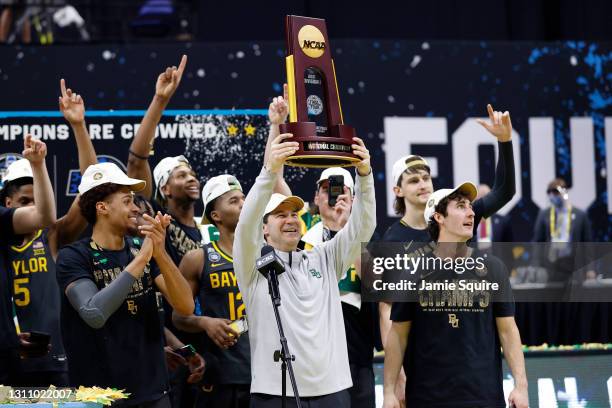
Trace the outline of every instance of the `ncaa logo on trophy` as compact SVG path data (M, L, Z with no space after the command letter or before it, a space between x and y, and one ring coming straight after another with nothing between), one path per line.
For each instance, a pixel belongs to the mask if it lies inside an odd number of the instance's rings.
M352 138L356 136L355 128L344 124L337 85L334 64L331 56L325 21L321 19L297 16L286 16L287 53L286 61L289 107L289 123L279 125L281 133L293 133L293 140L299 143L299 149L294 155L288 158L286 163L293 166L326 168L335 166L346 167L361 160L351 152Z

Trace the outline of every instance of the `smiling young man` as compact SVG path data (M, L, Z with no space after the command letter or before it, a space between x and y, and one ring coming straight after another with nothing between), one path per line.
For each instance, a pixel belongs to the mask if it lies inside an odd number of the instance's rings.
M152 170L149 158L155 138L157 126L164 112L180 83L187 64L187 56L183 55L178 66L168 67L157 76L155 87L155 93L143 118L129 149L127 172L129 177L145 180L147 184L139 194L151 203L154 210L169 213L173 218L166 232L165 248L177 267L186 253L202 246L202 235L195 220L195 205L200 197L200 183L199 178L186 158L182 155L162 158ZM188 371L182 368L171 373L173 406L192 405L195 399L196 390L187 385ZM172 323L172 306L164 299L164 325L185 344L195 342L193 337L176 329Z
M432 193L427 202L424 216L431 239L436 243L433 252L425 255L415 276L419 279L418 288L407 301L393 303L391 318L393 322L385 348L384 377L384 408L400 408L396 389L402 363L406 376L405 394L407 407L415 408L433 407L484 408L505 408L500 347L512 372L515 387L509 396L508 403L517 408L528 408L527 382L519 332L514 319L514 308L507 270L500 260L471 249L466 243L473 235L475 216L472 205L477 193L476 186L471 183L464 183L454 189L443 189ZM482 283L476 292L470 291L467 284L462 290L462 283ZM460 289L452 290L451 283Z
M350 407L350 398L346 390L352 386L338 285L338 281L360 253L360 243L369 240L375 228L375 200L369 153L360 138L354 138L353 151L361 160L356 166L357 176L353 209L346 225L330 240L307 251L297 251L301 236L298 212L304 205L299 197L271 193L286 159L297 151L297 142L285 141L291 134L281 134L272 143L268 160L246 198L236 230L233 250L235 271L249 320L249 337L251 349L251 407L281 407L281 379L280 364L273 361L274 351L279 348L279 338L266 278L257 271L255 264L264 243L272 246L282 261L285 271L278 278L282 305L279 310L289 348L296 357L293 366L300 396L315 407ZM287 383L287 396L293 396L291 385Z
M198 176L192 168L188 160L182 155L164 158L154 167L152 176L149 161L149 156L156 132L156 128L164 111L180 83L187 64L187 56L183 55L178 67L169 67L158 76L155 87L155 94L132 142L129 151L127 171L128 176L146 181L147 185L139 194L151 201L154 210L166 212L172 216L172 221L166 233L166 249L176 265L180 264L182 258L188 251L201 247L202 235L194 219L195 213L195 203L200 199L200 182ZM171 320L171 310L166 322Z
M225 174L211 178L203 188L202 195L205 211L201 222L215 225L219 232L219 239L186 254L179 268L191 287L193 296L199 300L201 307L201 316L183 316L174 311L173 320L176 327L189 333L204 333L204 357L208 363L196 406L210 408L235 407L248 408L250 399L249 390L251 379L249 342L248 334L240 335L230 325L232 321L246 317L245 308L235 275L232 255L236 227L244 202L244 196L241 185L234 176Z
M427 224L423 218L429 197L434 190L429 164L422 156L410 155L402 158L395 162L392 172L393 188L395 196L394 209L402 218L391 225L382 237L381 241L390 242L403 242L409 254L428 253L432 251L434 247L427 231ZM479 124L483 126L487 131L497 138L499 155L495 176L495 181L491 192L473 203L473 207L475 215L474 234L480 221L484 217L489 217L510 201L515 192L515 174L512 141L512 126L509 112L494 111L492 106L488 103L487 107L489 122L478 120ZM392 304L384 302L380 302L381 318L380 322L383 347L386 343L386 339L391 323L389 319ZM398 396L403 399L402 391L404 387L400 384L398 388Z
M161 300L155 295L158 289L172 306L183 313L192 312L194 305L188 285L165 250L165 232L171 217L158 213L155 218L144 216L148 224L138 227L146 239L130 237L126 234L137 226L139 209L134 203L133 192L144 189L145 181L130 178L113 163L102 163L87 167L79 186L81 213L93 227L92 235L60 250L57 263L58 280L62 291L62 331L69 364L70 385L114 387L130 392L130 398L117 406L169 407L167 371L164 358L162 325L160 319Z
M424 221L425 206L431 193L434 191L429 164L422 156L410 155L402 158L395 162L392 173L392 177L394 184L393 190L396 197L394 204L394 209L402 218L390 226L384 235L381 241L426 243L430 241L427 231L427 225ZM477 121L490 133L497 138L499 155L493 188L489 194L475 201L473 206L475 214L476 227L482 217L488 217L495 213L511 199L515 192L515 175L512 142L512 126L509 112L494 111L490 103L487 107L490 123L481 120Z

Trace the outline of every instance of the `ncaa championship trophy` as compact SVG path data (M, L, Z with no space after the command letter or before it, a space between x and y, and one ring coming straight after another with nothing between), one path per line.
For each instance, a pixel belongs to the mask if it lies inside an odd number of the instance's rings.
M345 167L361 160L353 154L351 145L356 134L355 129L344 124L342 114L335 72L326 29L325 20L299 16L286 16L287 53L286 62L289 105L289 123L279 125L281 133L293 133L293 140L299 143L299 150L285 162L289 165L304 167L331 167L336 166Z

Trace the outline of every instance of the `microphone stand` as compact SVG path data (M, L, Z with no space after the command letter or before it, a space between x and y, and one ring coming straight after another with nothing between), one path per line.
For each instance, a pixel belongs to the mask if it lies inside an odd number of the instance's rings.
M276 320L280 337L281 349L274 351L273 357L275 362L281 361L282 385L282 408L286 408L286 373L288 368L291 383L296 403L297 408L301 408L301 404L292 364L296 357L290 353L287 341L284 332L278 308L281 304L277 272L273 268L269 268L267 276L269 292L271 297Z

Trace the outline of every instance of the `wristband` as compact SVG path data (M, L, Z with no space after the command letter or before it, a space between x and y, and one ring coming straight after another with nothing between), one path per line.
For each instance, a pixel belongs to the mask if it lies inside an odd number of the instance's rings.
M137 158L141 160L148 160L149 156L142 156L137 154L130 149L129 150L129 154L130 154Z

